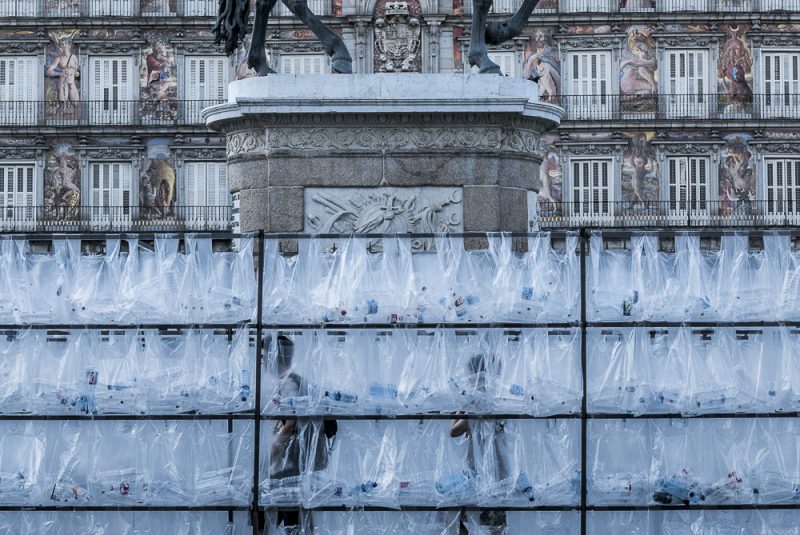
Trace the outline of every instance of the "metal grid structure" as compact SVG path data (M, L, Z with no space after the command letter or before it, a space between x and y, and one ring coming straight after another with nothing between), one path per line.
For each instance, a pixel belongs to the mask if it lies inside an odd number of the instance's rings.
M587 512L715 510L719 511L786 510L800 510L800 503L781 503L665 505L591 505L588 500L587 439L590 420L713 419L799 418L800 412L749 413L737 412L689 415L677 414L590 413L587 407L587 329L597 327L667 328L672 327L800 327L800 321L783 322L751 321L734 322L616 321L587 321L587 259L590 230L582 229L579 235L580 289L580 320L576 322L556 323L523 323L505 322L491 323L327 324L266 323L263 316L264 264L265 244L267 240L331 239L353 237L342 235L266 234L261 230L254 239L257 265L258 305L255 322L233 323L173 323L124 325L112 324L22 324L0 325L0 331L27 329L75 329L118 330L211 328L229 331L229 337L235 329L247 328L256 337L255 372L255 407L253 412L221 414L140 414L83 416L79 415L13 414L0 414L0 421L169 420L227 420L229 433L235 421L252 421L254 425L252 502L249 506L233 505L151 505L131 506L109 505L0 505L0 511L226 511L232 521L234 511L246 511L250 515L254 535L259 535L259 516L267 511L346 511L353 508L342 506L323 506L307 510L299 507L263 506L259 504L261 422L287 418L287 415L262 414L263 333L267 330L326 329L334 330L355 329L409 329L432 328L455 329L496 328L512 329L531 328L575 328L580 330L580 361L582 376L582 398L580 412L541 416L522 414L464 414L457 417L467 419L579 419L581 424L580 465L581 478L580 503L576 505L536 505L529 507L472 507L402 506L398 508L359 506L358 510L375 511L476 511L501 509L511 511L572 511L580 514L581 535L587 533ZM348 420L454 419L451 413L432 414L374 415L332 415L335 419ZM70 238L90 240L125 237L133 234L88 233L76 234L44 234L13 235L22 239L44 240ZM625 239L640 230L604 229L603 234ZM222 240L235 240L243 236L230 233L202 233L207 237ZM717 237L738 231L706 228L700 233L704 236ZM661 236L673 236L683 231L672 229L660 229L653 232ZM450 237L477 238L485 237L487 233L459 233ZM773 229L741 229L753 236ZM135 234L141 239L152 239L156 234ZM293 415L297 420L310 419L318 416ZM555 238L566 236L569 232L548 233ZM397 237L393 235L364 235L369 238ZM514 238L526 238L532 234L508 234ZM406 237L429 238L435 235L410 235Z

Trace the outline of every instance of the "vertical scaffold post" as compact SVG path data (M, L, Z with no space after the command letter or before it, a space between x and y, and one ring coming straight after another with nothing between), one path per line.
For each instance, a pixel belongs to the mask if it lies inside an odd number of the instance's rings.
M261 398L262 360L263 316L264 275L265 255L265 241L263 229L259 230L257 242L258 247L257 258L257 300L255 354L255 376L254 425L253 430L254 438L253 483L251 517L253 528L253 535L259 535L259 485L260 449Z
M586 535L587 524L586 520L587 512L587 483L588 479L587 470L587 347L586 286L586 228L581 228L580 233L580 313L581 347L582 392L581 415L581 486L580 511L581 535Z

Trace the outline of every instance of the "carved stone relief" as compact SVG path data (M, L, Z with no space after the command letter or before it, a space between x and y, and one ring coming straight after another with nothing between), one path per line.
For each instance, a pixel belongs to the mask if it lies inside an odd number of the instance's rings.
M376 72L414 72L419 70L417 61L420 43L421 28L419 19L411 15L409 4L403 1L395 1L393 2L386 2L384 14L375 20L375 39L377 55L376 60Z
M389 234L458 232L463 230L462 188L431 187L417 188L378 188L306 188L304 192L305 231L313 233L381 233ZM433 240L419 239L414 242L415 250L427 250L433 248Z
M260 130L249 130L231 133L227 135L227 158L233 158L240 157L252 154L264 155L265 147L264 136Z

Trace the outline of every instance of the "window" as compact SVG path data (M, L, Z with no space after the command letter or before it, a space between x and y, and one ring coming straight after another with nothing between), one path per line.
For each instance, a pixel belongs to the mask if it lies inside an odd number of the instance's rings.
M222 221L227 221L230 203L230 196L228 190L226 162L186 162L181 205L184 219L192 221L205 221L209 220Z
M328 56L324 54L286 54L279 57L280 67L279 72L283 74L326 74L330 72L329 61Z
M91 206L89 207L92 220L113 221L129 220L131 216L131 190L132 164L125 162L96 162L91 164L90 171Z
M610 118L611 112L611 99L609 95L611 88L611 51L582 51L568 53L569 83L569 96L564 99L570 119L596 118Z
M35 182L34 178L35 168L34 163L6 163L0 164L0 201L2 205L2 211L0 217L0 223L8 223L35 220Z
M577 216L596 218L613 214L612 198L613 188L611 177L612 159L594 160L571 160L572 180L572 215Z
M133 0L86 0L88 7L88 14L91 16L133 16Z
M517 66L516 53L511 51L489 51L487 54L490 60L499 66L501 71L504 76L517 77ZM473 66L471 70L474 73L478 73L478 67Z
M678 156L667 158L667 200L670 214L708 214L709 182L709 157L690 157Z
M183 16L217 16L218 0L184 0L183 7L184 9Z
M799 206L800 200L800 159L789 159L767 158L765 162L766 171L765 190L766 214L800 214Z
M767 117L795 117L800 116L800 52L765 52L762 57L762 73L764 100L763 115Z
M0 0L0 17L32 17L36 15L36 11L37 3L30 0Z
M594 13L606 12L610 12L612 4L611 0L561 0L561 8L564 12L579 13L596 12Z
M707 115L709 110L708 88L710 87L709 76L709 54L707 50L668 50L666 54L666 87L667 113L669 117L703 117Z
M311 11L316 15L331 15L332 0L308 0L307 4L310 11ZM282 1L276 3L273 13L276 16L288 17L293 15Z
M230 74L229 61L223 56L200 57L196 56L186 56L184 64L185 104L186 119L188 123L201 123L200 112L205 108L225 101Z
M19 56L21 57L0 57L0 120L5 124L34 124L38 115L34 105L37 97L36 84L38 72L36 57Z
M94 124L129 124L133 121L132 83L133 77L131 73L132 63L129 57L109 57L95 56L90 58L89 64L90 68L89 103L91 118Z

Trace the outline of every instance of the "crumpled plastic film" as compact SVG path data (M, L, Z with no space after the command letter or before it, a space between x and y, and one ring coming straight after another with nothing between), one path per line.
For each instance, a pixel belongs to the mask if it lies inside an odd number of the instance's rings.
M212 533L222 535L236 535L247 531L247 519L240 513L234 515L234 521L229 523L227 512L168 512L158 511L136 512L106 511L71 511L67 512L18 512L0 513L0 535L71 535L77 533L89 535L104 535L110 533L125 535L200 535L206 533Z

